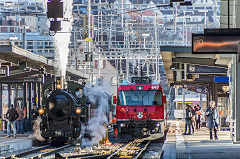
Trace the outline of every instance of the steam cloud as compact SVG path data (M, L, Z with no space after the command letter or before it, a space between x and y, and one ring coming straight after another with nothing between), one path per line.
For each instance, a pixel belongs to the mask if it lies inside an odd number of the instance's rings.
M83 138L82 140L82 144L83 146L97 144L106 136L106 132L107 128L104 125L104 123L108 124L107 113L109 109L109 105L108 101L109 99L109 95L101 90L103 90L103 88L107 89L105 88L107 87L85 87L84 90L84 95L88 98L91 103L95 104L97 103L98 105L95 116L92 118L90 119L87 129L84 125L82 128L83 132L86 129L90 130L91 141L90 141L87 139Z
M42 121L41 117L38 116L36 120L34 122L33 128L34 132L34 136L37 140L42 141L46 140L41 136L40 124Z
M61 0L63 1L64 9L64 20L62 20L62 30L56 33L54 37L55 43L55 60L57 61L58 69L60 69L61 72L60 73L61 76L65 77L66 73L67 60L68 60L69 47L70 39L72 28L73 17L72 12L73 4L73 0Z

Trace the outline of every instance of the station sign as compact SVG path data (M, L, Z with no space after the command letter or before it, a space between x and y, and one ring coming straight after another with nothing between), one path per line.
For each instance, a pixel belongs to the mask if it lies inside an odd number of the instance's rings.
M23 81L26 82L42 82L42 78L40 77L23 77Z
M9 76L10 73L9 68L10 67L0 67L0 76Z
M207 66L197 65L193 65L187 64L187 73L194 74L220 74L227 73L227 71L228 69L224 67Z
M237 54L238 52L238 46L240 43L240 35L236 34L235 35L229 34L231 35L222 34L224 35L211 33L207 34L192 34L192 54Z
M240 28L213 28L211 29L204 29L204 34L207 35L214 35L227 36L232 35L234 36L239 35L240 37Z
M215 76L214 78L214 82L217 83L228 83L229 81L229 77L227 76Z
M208 93L209 91L209 87L203 86L201 87L196 87L196 92L199 93Z
M85 41L92 41L92 38L86 38Z

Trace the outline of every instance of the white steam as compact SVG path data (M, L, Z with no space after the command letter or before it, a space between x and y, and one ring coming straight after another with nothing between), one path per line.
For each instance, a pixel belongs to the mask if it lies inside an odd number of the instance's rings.
M42 141L46 140L41 136L40 124L42 121L41 117L38 116L36 120L34 122L33 128L34 132L34 136L37 140Z
M57 32L54 37L55 43L55 59L58 65L58 69L60 69L60 75L64 77L65 77L66 73L66 69L68 58L69 50L70 36L71 36L73 17L72 12L73 4L73 0L62 0L64 8L64 20L61 21L62 30Z
M95 114L95 116L90 119L87 129L90 131L91 140L90 141L87 139L82 139L82 145L89 145L98 144L105 136L106 138L106 133L107 129L106 125L108 124L107 114L109 110L109 105L108 101L109 99L109 95L101 90L103 90L103 87L85 87L84 90L84 95L88 98L91 103L97 103L98 106L97 107ZM81 128L84 130L87 128L85 127Z

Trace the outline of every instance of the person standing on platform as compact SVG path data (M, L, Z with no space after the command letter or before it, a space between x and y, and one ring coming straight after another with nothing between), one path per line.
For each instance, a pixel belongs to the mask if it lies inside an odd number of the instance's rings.
M32 121L33 123L34 121L35 120L36 120L39 115L39 113L37 109L36 105L33 105L33 107L31 111Z
M210 140L213 140L212 131L213 129L214 131L214 136L216 141L218 139L217 135L217 131L219 123L219 114L218 110L215 105L215 102L214 101L210 101L210 107L208 107L205 114L206 114L207 118L208 127L210 132Z
M17 119L16 120L17 130L18 135L19 133L24 134L23 129L23 110L18 106L17 105L16 110L19 115Z
M189 108L189 105L186 105L185 107L186 111L185 126L185 130L184 135L190 135L191 133L191 127L190 127L192 115L191 116L191 112ZM186 134L187 130L188 127L188 134Z
M192 114L191 118L191 122L190 125L191 123L192 133L194 133L194 128L196 124L194 123L196 122L195 117L195 111L190 104L189 108L191 112L191 116Z
M7 124L7 136L5 137L9 138L10 136L10 129L12 123L13 126L13 130L14 138L16 138L16 124L15 122L19 115L18 114L16 110L13 106L13 104L11 104L10 109L9 108L6 114Z
M200 130L201 124L201 117L202 113L199 105L198 104L195 112L196 112L196 130Z
M113 137L116 138L118 134L117 126L116 119L117 121L116 116L114 116L113 120L112 118L113 130Z

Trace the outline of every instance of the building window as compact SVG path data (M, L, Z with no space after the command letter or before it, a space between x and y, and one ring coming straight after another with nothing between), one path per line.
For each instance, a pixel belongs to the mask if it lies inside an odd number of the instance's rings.
M27 49L33 49L33 46L27 46Z
M27 45L33 45L33 42L27 42Z
M10 27L10 32L14 32L14 27Z

